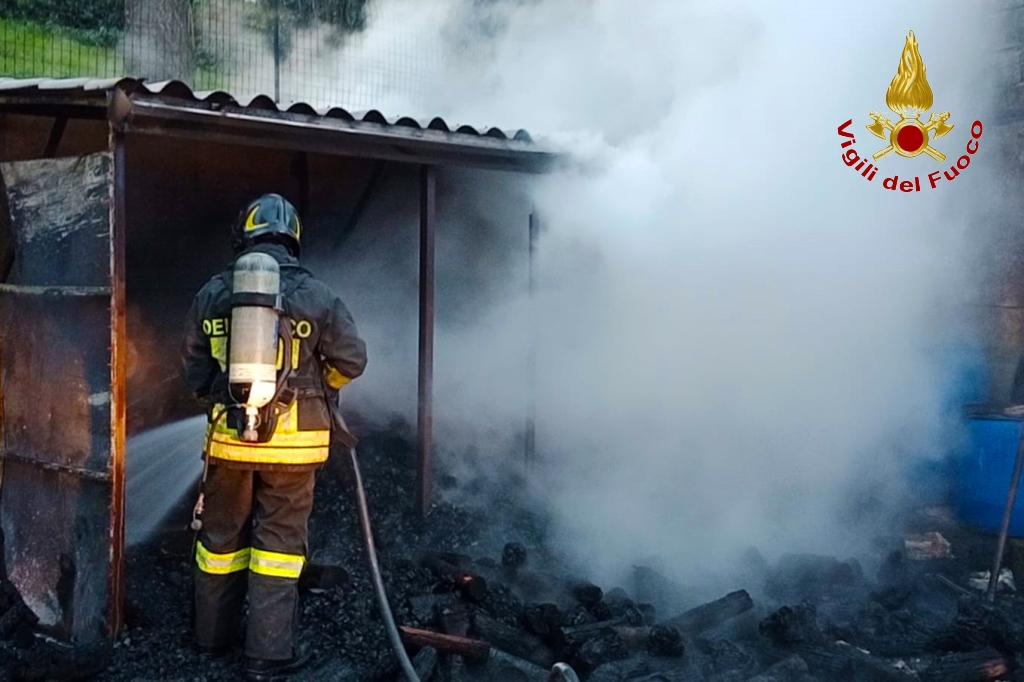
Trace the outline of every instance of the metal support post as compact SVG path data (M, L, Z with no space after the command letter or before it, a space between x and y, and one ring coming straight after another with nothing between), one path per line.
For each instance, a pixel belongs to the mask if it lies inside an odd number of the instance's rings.
M433 356L434 334L434 278L436 199L436 171L434 167L426 165L421 167L420 176L420 261L419 284L419 356L417 429L418 439L417 496L416 505L420 515L426 515L431 506L432 488L433 426Z

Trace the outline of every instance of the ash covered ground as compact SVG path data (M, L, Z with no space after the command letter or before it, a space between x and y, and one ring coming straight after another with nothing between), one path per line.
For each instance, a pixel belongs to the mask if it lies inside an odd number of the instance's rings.
M414 561L425 551L467 553L474 558L501 557L501 536L519 541L540 559L543 544L542 523L507 500L496 499L495 508L510 512L499 520L484 518L479 511L458 508L444 501L445 491L457 483L443 473L436 481L438 494L429 516L422 520L412 507L415 496L415 451L409 439L383 435L363 439L358 450L383 575L397 622L404 624L418 624L407 597L452 589L452 584ZM310 563L345 567L344 585L303 592L300 620L300 639L311 646L315 654L308 671L294 679L386 679L393 676L394 663L374 598L344 453L335 453L318 478L314 511L310 521ZM189 624L192 566L188 556L192 534L170 533L132 551L129 557L129 629L116 647L110 667L97 679L113 682L143 679L217 680L237 679L241 653L223 660L212 660L194 652ZM495 585L481 604L491 612L515 614L516 604L508 592ZM476 491L481 495L501 495L501 490Z
M377 435L362 441L360 457L390 600L399 624L488 642L491 652L480 660L459 655L420 656L434 682L488 680L544 681L554 660L570 662L583 680L598 682L847 682L1024 680L1024 601L1007 588L991 606L971 584L972 574L987 567L995 539L967 532L942 516L917 514L889 538L879 539L876 556L857 560L787 554L771 565L753 548L710 597L705 587L677 584L662 571L640 564L624 586L597 586L570 572L546 543L544 519L524 508L515 487L456 480L444 474L437 479L438 502L425 521L413 513L414 451L407 438ZM91 679L107 682L239 680L241 652L215 660L193 650L189 621L191 592L190 535L173 528L129 552L127 628L114 645L76 648L53 644L32 633L31 623L8 584L0 593L0 664L8 680ZM335 457L320 477L310 536L311 564L344 566L347 576L337 585L338 575L312 573L304 585L300 637L314 649L314 659L295 681L400 679L375 605L343 457ZM950 546L930 535L915 549L903 541L910 535L938 531ZM1013 544L1006 558L1010 570L1024 576ZM454 490L467 506L451 505ZM188 522L185 509L176 527Z

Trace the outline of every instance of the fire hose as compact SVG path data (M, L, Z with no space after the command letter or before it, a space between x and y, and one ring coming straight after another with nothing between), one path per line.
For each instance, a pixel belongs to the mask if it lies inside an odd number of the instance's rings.
M374 542L365 492L357 459L355 448L353 447L348 450L353 473L361 528L365 543L370 570L379 609L387 631L390 642L407 682L420 682L402 643L400 635L390 607L381 574Z

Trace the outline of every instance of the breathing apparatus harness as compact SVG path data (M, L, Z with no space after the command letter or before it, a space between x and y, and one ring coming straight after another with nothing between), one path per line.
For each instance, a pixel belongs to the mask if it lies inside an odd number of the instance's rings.
M230 332L228 339L228 401L214 416L208 428L203 453L204 466L191 526L197 533L202 527L202 514L204 507L204 488L208 473L212 440L221 421L227 416L229 425L238 432L240 440L251 442L267 442L273 437L280 412L290 409L299 392L289 384L294 372L292 330L289 322L281 323L284 313L280 288L280 270L277 261L267 254L249 253L238 257L233 267ZM281 371L277 370L278 348L282 351Z
M207 479L213 436L225 415L244 441L268 442L274 434L279 414L290 407L297 398L315 394L324 397L331 416L333 438L347 449L353 473L357 507L377 603L392 648L407 682L420 682L403 644L386 594L374 541L365 491L355 449L357 441L347 428L336 400L332 399L322 375L319 387L291 385L294 372L291 322L284 317L280 285L279 265L270 255L251 252L238 258L234 264L229 338L228 387L229 403L215 414L208 428L203 453L204 466L190 526L196 534L194 546L198 541L205 501L204 488ZM282 349L282 370L277 370L278 347Z

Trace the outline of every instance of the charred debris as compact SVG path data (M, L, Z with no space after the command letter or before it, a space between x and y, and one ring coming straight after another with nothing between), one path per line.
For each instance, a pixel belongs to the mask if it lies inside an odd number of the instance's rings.
M1000 680L1024 682L1024 601L1015 593L1012 577L1020 562L1011 542L998 600L992 605L984 599L985 571L994 541L959 529L950 519L920 515L891 540L879 543L878 570L866 571L858 561L811 555L787 555L770 565L753 549L736 566L746 589L724 592L714 599L699 598L656 569L638 564L626 585L598 586L564 568L548 550L543 520L515 505L508 493L439 476L440 499L474 492L481 498L502 497L487 508L441 501L424 521L413 512L409 501L415 474L414 451L406 438L378 436L366 439L360 450L388 591L405 643L423 680L433 682L572 680L571 673L551 675L556 662L568 663L583 682L982 682ZM128 625L116 641L89 645L65 644L48 637L8 582L0 582L0 680L205 681L237 679L239 652L216 660L193 651L190 632L191 542L186 507L162 535L130 551ZM333 462L322 472L311 529L310 563L302 579L301 637L315 649L314 661L293 680L386 682L401 679L373 601L343 466Z

